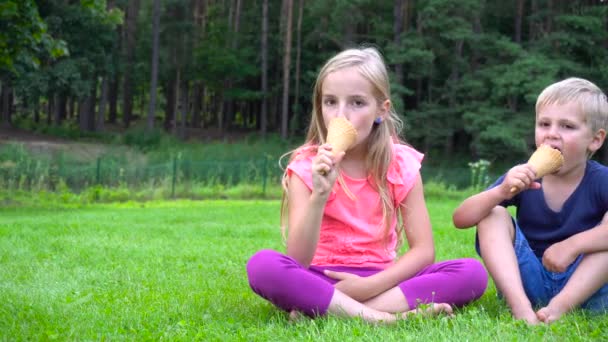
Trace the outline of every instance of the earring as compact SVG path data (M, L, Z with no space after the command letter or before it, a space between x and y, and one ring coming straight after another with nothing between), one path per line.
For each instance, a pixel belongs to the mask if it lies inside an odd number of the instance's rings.
M382 122L382 118L381 117L377 117L374 121L374 124L380 124Z

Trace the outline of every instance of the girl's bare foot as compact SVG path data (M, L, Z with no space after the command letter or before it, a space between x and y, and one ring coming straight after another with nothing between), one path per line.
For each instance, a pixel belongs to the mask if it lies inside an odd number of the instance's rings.
M449 304L445 303L433 303L417 307L416 309L405 312L401 315L403 319L411 315L421 315L430 317L431 316L436 316L441 314L445 314L448 316L453 316L453 309Z
M289 314L289 321L292 322L297 322L305 318L306 316L300 312L296 310L292 310Z

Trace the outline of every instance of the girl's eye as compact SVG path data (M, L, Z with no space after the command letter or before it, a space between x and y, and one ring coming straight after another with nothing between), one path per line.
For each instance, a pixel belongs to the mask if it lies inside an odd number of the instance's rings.
M329 106L334 104L336 102L332 99L326 99L323 101L324 105L325 105Z
M365 105L365 102L361 100L354 100L353 103L355 107L361 107Z

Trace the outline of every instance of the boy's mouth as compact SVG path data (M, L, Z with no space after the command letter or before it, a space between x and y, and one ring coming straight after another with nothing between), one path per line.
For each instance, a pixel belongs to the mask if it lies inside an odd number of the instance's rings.
M545 145L546 145L561 152L563 152L560 150L562 149L554 145L545 143Z

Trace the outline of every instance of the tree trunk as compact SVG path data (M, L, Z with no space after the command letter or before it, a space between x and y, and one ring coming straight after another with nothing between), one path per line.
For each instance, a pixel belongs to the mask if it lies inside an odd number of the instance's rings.
M514 41L519 44L521 44L522 36L522 27L524 15L525 0L517 0L516 7L515 24Z
M261 77L262 97L261 102L260 125L260 131L262 136L266 136L268 123L268 77L267 73L268 57L268 0L263 0L262 21L261 53Z
M165 90L166 101L165 116L164 127L167 132L170 132L174 124L175 117L176 97L177 90L176 89L177 84L176 81L177 74L173 73L167 85Z
M296 118L299 118L302 113L301 112L299 96L300 88L300 70L301 48L301 32L303 12L303 6L304 0L299 0L298 5L298 15L296 31L297 35L296 42L296 62L295 69L296 67L295 77L295 81L294 108L294 114Z
M104 131L106 109L108 94L108 84L107 77L103 77L101 85L101 93L100 97L99 104L97 119L95 125L95 131L100 132Z
M527 16L531 19L529 19L529 36L528 41L531 42L535 41L538 35L537 34L538 28L537 30L538 25L536 21L532 18L536 15L538 14L538 4L537 0L531 0L531 7L530 14Z
M80 114L80 129L84 131L95 131L95 107L97 88L98 83L96 77L88 94L80 104L79 112Z
M178 129L178 137L182 139L187 139L186 128L188 108L188 104L189 102L188 97L189 90L188 83L185 79L181 82L180 93L180 106L179 104L180 110L180 121Z
M135 58L136 28L137 18L139 11L139 0L130 0L128 5L125 22L125 36L124 43L126 55L123 91L123 124L125 128L129 127L131 120L132 122L133 98L133 77Z
M293 0L284 0L286 4L285 8L286 10L286 21L284 45L283 66L283 87L281 119L281 137L286 140L288 136L289 112L288 114L289 104L289 91L291 48L291 43L292 37L291 30L292 24Z
M397 50L401 45L401 36L403 31L404 11L406 4L404 0L395 0L394 5L394 14L393 37L394 43ZM397 84L403 84L403 64L398 62L395 66L395 80Z
M11 119L11 96L10 94L12 90L7 79L8 78L4 78L1 83L1 100L2 104L0 114L0 126L4 128L8 128L12 126Z
M54 94L53 117L53 123L58 126L61 125L64 120L68 118L68 113L72 109L68 110L68 104L69 100L66 94L61 92Z
M37 96L33 103L34 117L34 122L37 124L41 123L40 122L40 98Z
M111 81L109 85L108 94L108 122L111 124L115 124L117 120L118 91L119 83L120 83L118 73L112 76Z
M208 6L206 1L202 0L194 0L192 12L194 16L194 23L196 30L195 29L196 34L193 42L193 52L197 50L199 45L199 41L203 40L205 36L207 16L207 10ZM193 101L192 110L192 118L191 127L202 127L202 121L204 97L204 85L202 81L195 81L193 88L192 101Z
M147 127L148 131L152 131L154 127L155 114L156 110L156 99L158 75L159 46L159 37L160 15L160 0L154 0L153 27L153 42L152 49L151 76L149 108L147 119Z
M231 26L232 35L232 39L230 42L230 46L232 51L236 52L238 48L238 36L240 28L241 12L241 0L234 0L234 6L230 6L229 22ZM225 97L224 108L224 114L223 119L226 128L230 128L234 122L235 112L235 100L229 97ZM226 78L224 89L232 89L234 86L234 80L230 78Z

